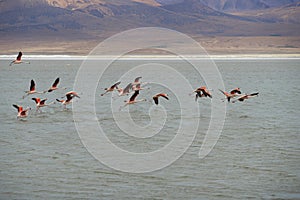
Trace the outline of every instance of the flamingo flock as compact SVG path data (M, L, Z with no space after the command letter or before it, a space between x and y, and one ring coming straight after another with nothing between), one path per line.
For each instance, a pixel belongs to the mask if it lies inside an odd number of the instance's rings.
M143 84L147 84L140 81L142 77L141 76L137 77L136 77L132 83L128 83L124 89L120 87L121 81L119 81L115 83L108 88L104 88L105 92L99 96L102 96L108 92L112 92L117 91L118 93L118 97L128 95L133 92L133 93L129 99L125 101L124 100L125 104L121 106L119 110L129 105L144 101L147 101L147 99L137 99L137 98L140 93L140 91L144 89L140 86ZM230 91L231 92L226 92L220 89L219 90L226 98L228 102L230 102L234 103L238 101L242 102L243 101L252 97L258 96L259 92L248 94L242 94L240 88L235 88ZM192 94L195 94L195 100L196 102L199 98L208 97L206 98L211 98L213 97L211 91L213 91L212 89L208 89L206 86L202 86L195 89ZM167 94L162 92L161 93L155 94L152 98L154 102L155 106L159 104L159 98L161 97L167 100L169 100L169 98ZM232 101L230 100L235 99Z
M139 102L147 101L147 99L137 99L138 95L139 95L141 90L146 89L141 86L148 84L145 82L141 82L142 77L140 75L134 79L134 81L127 84L124 88L120 87L121 81L113 83L110 87L104 88L104 92L99 95L103 96L109 93L118 92L117 97L126 96L132 94L128 100L126 100L124 105L121 105L119 110L129 105L135 104ZM47 104L46 105L47 98L35 97L31 98L35 103L36 108L36 112L42 112L41 109L43 107L49 106L57 102L61 104L65 110L67 109L67 105L71 104L74 98L80 98L77 92L73 91L68 91L63 97L59 98L55 98L55 100ZM259 92L242 94L240 88L235 88L228 92L224 91L220 89L218 90L226 97L222 101L226 100L233 103L238 102L243 102L248 99L258 96ZM24 92L26 94L21 98L25 99L28 95L36 95L48 93L54 93L52 92L60 89L63 90L68 89L64 87L58 87L61 78L57 77L49 88L43 91L36 91L36 83L32 78L30 81L29 90ZM195 101L198 101L199 98L213 98L211 91L213 91L212 89L208 89L206 86L202 86L195 89L190 95L195 94ZM15 104L12 105L18 110L17 117L18 119L22 119L27 117L29 112L32 109L28 106L25 110L22 106ZM163 91L152 96L152 99L155 105L158 105L160 97L166 100L169 100L169 96ZM21 61L22 53L20 51L16 59L10 63L10 65L15 64L25 63L30 64L30 62L25 62Z
M139 80L143 77L137 77L134 82L128 83L124 89L120 88L121 80L113 84L108 88L104 88L105 92L99 95L103 96L109 92L114 92L115 90L118 94L118 97L127 96L133 93L128 100L126 100L124 105L120 106L120 111L125 107L129 105L135 104L139 102L147 101L147 99L137 99L138 96L143 89L141 86L143 83ZM73 91L68 91L63 97L54 99L57 100L46 104L47 98L34 97L30 98L36 103L36 112L42 112L40 108L54 104L57 102L61 104L65 110L67 109L67 105L71 104L74 98L80 98L77 92ZM258 96L258 92L247 94L242 94L240 88L235 88L228 92L224 91L220 89L218 90L224 95L228 102L236 103L237 101L242 102L247 99ZM25 92L23 99L30 95L39 94L50 93L56 90L61 89L67 89L65 88L59 88L58 86L60 79L58 76L50 87L50 88L42 92L37 91L35 81L32 79L30 82L29 90ZM210 91L214 91L209 89L204 86L196 88L193 92L195 95L195 102L200 98L211 98L213 97ZM18 112L17 117L19 119L23 119L27 117L28 113L31 109L30 107L23 109L23 107L19 105L13 104L13 107L17 108ZM165 100L169 100L168 94L162 92L156 94L152 96L153 101L155 105L159 105L159 99L164 98Z
M61 103L64 109L67 109L67 105L71 104L74 97L80 98L77 92L73 91L69 91L64 95L65 96L60 98L56 98L56 101L53 101L47 104L46 101L49 99L45 98L38 97L34 97L30 98L35 102L36 110L36 112L40 113L42 112L41 108L44 107L49 106L56 103L57 102ZM47 90L41 91L37 91L36 88L36 84L34 80L32 78L30 81L29 90L25 91L25 95L21 98L24 99L30 95L38 95L52 92L59 89L68 89L59 87L58 86L60 80L59 76L58 78L56 78L54 82ZM19 119L23 119L27 117L29 112L32 109L29 107L23 110L23 106L18 105L13 103L13 107L17 108L18 112L17 117ZM61 99L65 97L67 99Z

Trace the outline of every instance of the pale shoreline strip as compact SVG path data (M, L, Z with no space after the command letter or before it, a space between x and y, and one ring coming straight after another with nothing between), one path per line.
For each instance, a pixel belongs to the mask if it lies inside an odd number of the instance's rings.
M125 60L143 60L147 59L162 60L167 60L190 59L202 59L223 60L246 59L300 59L300 54L223 54L221 55L165 55L126 55L122 56L106 55L89 55L85 56L83 55L79 56L75 55L24 55L23 58L24 60L28 59L33 60L84 60L89 59L94 60L108 60L112 59ZM0 55L0 59L5 60L9 60L14 59L17 55Z

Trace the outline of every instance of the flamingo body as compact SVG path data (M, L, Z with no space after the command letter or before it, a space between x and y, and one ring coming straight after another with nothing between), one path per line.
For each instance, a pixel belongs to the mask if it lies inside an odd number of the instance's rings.
M32 79L30 83L30 87L29 91L25 91L26 94L23 96L23 100L26 96L33 94L39 93L40 94L44 92L40 92L36 91L35 87L35 83L33 79Z
M118 89L118 86L121 82L120 81L114 84L108 88L104 88L105 92L100 95L101 96L102 96L109 92L113 92L115 89Z
M28 112L30 109L31 108L23 109L23 107L15 104L13 104L13 108L14 106L18 111L17 118L26 118L28 116Z
M158 102L159 97L162 97L168 100L169 100L168 95L164 93L159 93L160 94L156 94L154 97L153 95L153 99L156 105L158 105L159 101Z
M22 54L21 50L18 54L17 58L13 61L10 63L10 67L12 64L19 64L23 63L22 59L21 59L23 54ZM30 64L30 62L25 62L26 64Z
M252 97L258 96L259 93L257 92L258 93L246 94L241 96L237 99L234 101L231 102L234 103L237 101L243 102L243 101Z

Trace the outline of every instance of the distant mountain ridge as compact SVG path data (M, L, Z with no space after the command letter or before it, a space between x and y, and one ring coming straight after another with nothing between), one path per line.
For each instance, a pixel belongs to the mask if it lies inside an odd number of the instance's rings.
M295 3L300 2L300 0L198 0L198 1L207 6L216 10L228 12L228 11L257 10L271 8L278 7L286 5ZM180 3L184 2L184 0L155 0L158 2L163 5L168 5Z
M116 33L133 28L155 26L168 28L192 35L217 36L267 36L271 35L284 36L299 36L299 22L300 11L296 4L291 4L299 1L293 0L272 0L172 0L75 0L13 0L1 0L0 5L1 9L0 14L0 35L9 38L41 38L41 40L46 38L68 40L87 39L104 38ZM238 13L223 11L225 7L217 7L221 4L231 5L235 9L239 9ZM247 1L243 8L238 2ZM287 3L280 7L276 7L283 4L283 2ZM260 12L257 16L257 8ZM243 9L247 9L244 13Z

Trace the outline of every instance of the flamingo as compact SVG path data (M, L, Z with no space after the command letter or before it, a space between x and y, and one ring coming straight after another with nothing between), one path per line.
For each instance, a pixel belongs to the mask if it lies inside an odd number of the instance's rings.
M30 87L29 91L25 91L26 94L23 96L23 99L29 95L32 94L37 94L35 93L41 94L45 92L37 92L35 89L35 83L33 79L32 79L30 83Z
M198 98L204 97L208 97L212 98L212 96L208 90L205 86L201 86L203 87L198 88L194 91L196 94L195 100L196 102Z
M230 94L241 94L240 88L236 88L232 90L231 89Z
M13 108L14 106L18 111L17 118L26 118L28 115L28 111L32 109L30 108L26 108L28 109L23 110L23 107L15 104L13 104Z
M100 95L102 96L106 94L106 93L114 91L114 89L118 89L118 86L121 82L120 81L114 84L110 87L108 88L104 88L104 90L107 90L102 94Z
M119 93L118 95L121 96L128 95L130 92L131 87L132 89L132 83L129 83L124 89L120 88L117 89Z
M140 83L140 79L143 77L140 76L138 77L136 77L133 83L133 85L136 85Z
M18 53L17 59L16 57L16 60L15 60L10 63L10 67L12 64L20 64L24 62L21 60L22 55L23 55L21 51ZM25 62L26 64L30 64L30 62Z
M240 88L236 88L234 89L229 93L225 91L221 91L223 90L219 89L220 93L221 92L225 95L229 103L232 97L233 98L239 96L240 93L241 95Z
M139 76L141 77L136 77L133 83L132 84L132 90L136 91L134 90L141 90L145 88L141 88L142 83L143 85L149 84L147 82L141 83L143 82L140 82L140 79L143 77Z
M143 90L144 88L141 87L141 83L139 83L137 84L132 86L132 89L135 91L139 90Z
M158 93L160 94L155 94L157 95L153 96L153 99L156 105L158 105L158 99L159 97L163 97L168 100L169 100L168 95L164 93Z
M241 96L237 99L231 102L234 103L237 101L243 101L252 97L258 96L259 93L257 92L258 93L246 94L245 94Z
M71 103L73 98L75 97L80 98L76 92L72 91L68 92L67 92L65 96L67 97L65 98L67 99L63 100L56 99L56 101L62 103L60 104L64 105L65 110L66 108L66 106Z
M39 98L32 98L32 100L34 100L36 104L36 111L41 111L39 109L42 107L49 106L49 105L54 103L54 102L47 104L45 104L45 101L48 99L42 99L42 100Z
M74 97L80 98L80 97L77 92L73 91L70 91L66 93L65 96L71 95L72 99Z
M132 96L131 96L129 100L125 101L125 104L122 108L122 105L119 110L120 110L126 106L128 105L137 103L142 101L146 101L146 99L135 100L136 98L139 94L139 90L136 90Z
M48 90L44 91L44 93L49 92L51 92L60 88L56 87L58 86L60 79L59 77L57 78L56 79L52 85ZM62 88L65 89L67 88Z

